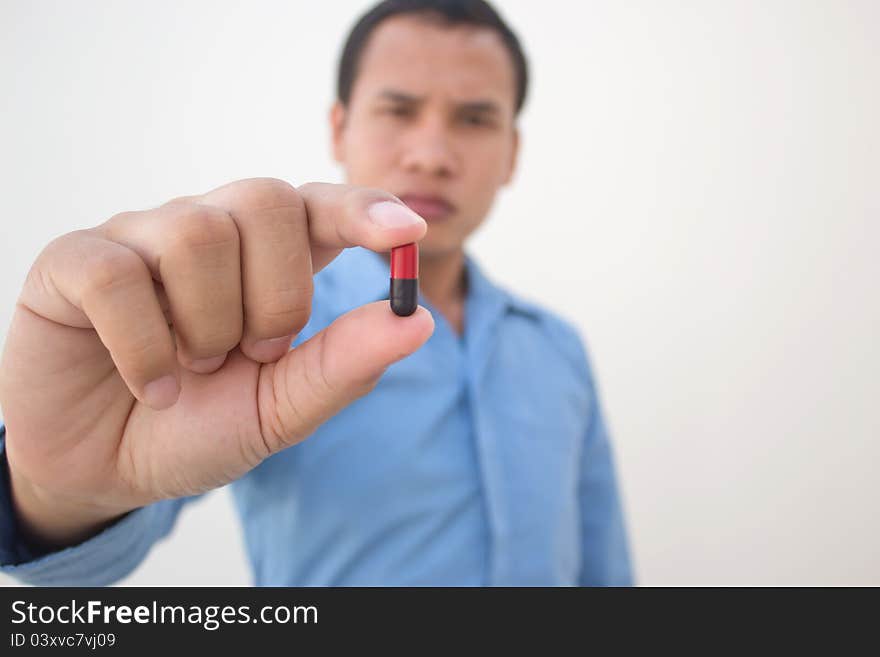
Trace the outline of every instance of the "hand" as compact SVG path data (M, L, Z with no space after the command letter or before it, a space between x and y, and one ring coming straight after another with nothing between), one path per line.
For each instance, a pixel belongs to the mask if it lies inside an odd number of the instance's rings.
M239 478L271 454L302 441L331 416L372 389L387 366L417 350L433 332L433 319L423 307L406 319L393 314L385 301L354 309L292 351L288 346L310 317L314 275L346 247L358 245L378 251L421 239L427 230L423 219L402 223L411 212L391 195L376 190L312 182L296 189L277 179L253 179L234 182L203 195L175 199L153 210L120 213L99 226L62 235L44 248L29 272L14 313L0 367L0 400L7 429L6 445L15 506L27 536L57 546L80 541L127 511L159 500L204 492ZM372 221L367 209L380 201L393 215L389 226Z

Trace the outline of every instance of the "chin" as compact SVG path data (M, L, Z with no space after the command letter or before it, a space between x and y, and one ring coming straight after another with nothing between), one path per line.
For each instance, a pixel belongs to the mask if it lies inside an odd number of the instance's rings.
M420 258L439 258L456 254L462 251L464 244L463 240L445 239L433 239L429 236L427 236L419 242L419 254Z
M467 241L473 232L478 229L482 222L468 221L462 217L458 217L453 220L444 222L428 223L428 229L426 235L419 243L420 256L428 258L439 258L460 254L464 249Z

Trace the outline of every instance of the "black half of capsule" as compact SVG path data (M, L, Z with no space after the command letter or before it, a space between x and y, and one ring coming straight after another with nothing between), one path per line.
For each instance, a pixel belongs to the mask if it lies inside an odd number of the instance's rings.
M418 305L418 278L390 278L390 305L393 312L399 316L408 316L414 313Z

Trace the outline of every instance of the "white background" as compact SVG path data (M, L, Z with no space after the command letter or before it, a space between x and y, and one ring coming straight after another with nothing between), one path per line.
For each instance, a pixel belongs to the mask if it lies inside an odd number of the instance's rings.
M528 48L535 83L522 122L525 138L520 171L471 246L494 279L557 310L580 326L589 345L615 444L639 583L646 585L880 584L880 417L878 406L880 303L880 4L874 0L596 0L584 2L503 1L498 4ZM37 252L55 235L102 222L117 211L154 206L176 195L201 192L240 177L275 176L297 183L342 179L330 156L326 113L333 98L335 66L343 38L366 2L61 2L2 0L0 4L0 209L0 337L4 337L22 281ZM223 491L185 510L172 537L156 547L128 584L248 584L250 577L232 504Z

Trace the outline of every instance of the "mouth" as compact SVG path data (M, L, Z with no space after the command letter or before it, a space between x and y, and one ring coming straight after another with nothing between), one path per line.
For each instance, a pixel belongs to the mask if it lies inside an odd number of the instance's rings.
M451 203L445 199L439 196L414 194L404 194L397 197L412 210L429 222L441 221L447 219L456 211L456 207Z

